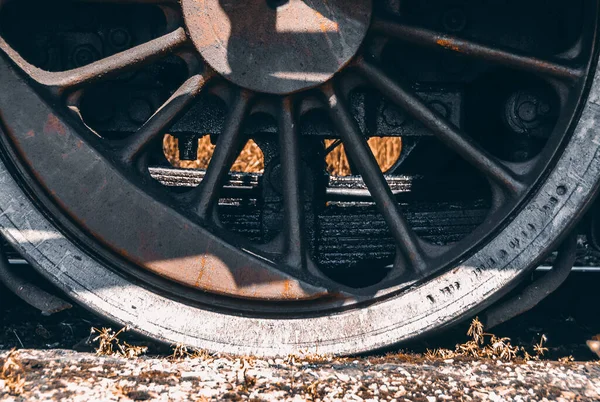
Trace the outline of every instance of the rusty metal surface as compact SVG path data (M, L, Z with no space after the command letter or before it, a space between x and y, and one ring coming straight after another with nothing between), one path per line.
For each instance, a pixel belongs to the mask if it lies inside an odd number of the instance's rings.
M38 83L58 93L63 92L68 89L74 89L84 85L88 85L100 80L109 78L136 68L143 64L149 63L162 57L183 45L188 39L183 27L161 37L120 54L109 57L76 69L62 72L48 72L30 64L0 36L0 49L30 77Z
M220 74L236 84L262 93L287 94L316 86L328 80L348 63L360 47L369 27L372 10L371 0L294 0L280 1L252 0L241 3L234 0L183 0L182 4L185 22L193 42L205 61Z
M126 258L158 274L200 290L246 298L285 300L309 299L325 294L325 290L294 279L240 248L230 246L222 240L153 198L129 182L124 176L76 134L74 129L59 116L20 79L4 59L0 64L1 75L18 98L5 91L0 94L0 107L6 132L39 180L50 192L57 203L100 241L117 250ZM21 119L24 110L30 110L32 118ZM63 172L73 172L65 176Z
M538 73L542 73L565 79L574 80L581 77L583 73L582 69L567 66L564 62L546 60L522 54L514 50L507 50L497 47L481 44L475 41L469 40L452 35L438 32L391 21L377 20L373 22L373 30L396 38L420 45L454 52L467 56L494 62L500 64Z

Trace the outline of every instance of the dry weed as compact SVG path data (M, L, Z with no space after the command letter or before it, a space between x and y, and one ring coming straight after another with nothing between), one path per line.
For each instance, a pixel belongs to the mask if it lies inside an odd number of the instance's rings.
M146 353L149 347L136 345L131 345L126 342L122 342L124 343L118 345L120 354L122 357L129 358L135 358L141 355Z
M147 346L134 346L118 339L119 335L127 331L129 327L125 327L115 333L111 328L105 328L99 329L94 327L91 331L92 334L97 333L98 335L91 342L98 342L98 346L96 349L96 354L100 356L106 356L130 358L135 358L147 352Z
M575 360L573 356L569 355L570 356L565 356L558 359L559 362L564 364L568 364L574 362Z
M542 335L538 344L534 345L534 350L536 353L536 357L541 357L548 351L548 347L544 347L544 342L548 341L547 340L546 336Z
M407 362L412 363L410 362L415 362L421 359L422 355L409 352L402 350L393 352L389 352L384 355L383 360L385 362L392 361ZM370 361L376 361L379 359L370 359Z
M539 343L534 346L536 357L532 357L523 347L513 346L509 338L505 337L498 337L495 335L484 332L483 325L477 317L472 322L466 334L472 339L464 343L456 345L455 350L441 349L427 350L425 354L425 358L430 359L448 359L460 357L467 358L484 358L496 360L513 361L518 359L527 360L537 359L545 353L548 349L543 345L547 338L543 336Z
M191 357L191 355L189 351L187 346L181 343L176 343L178 344L172 345L172 347L173 353L168 357L172 360L181 360L186 358Z
M467 332L467 335L472 337L474 342L477 344L483 344L484 342L484 329L483 325L478 318L479 317L475 317L472 321L469 328Z
M486 335L490 335L490 340L488 345L484 346L482 353L483 356L488 358L495 359L499 359L507 361L511 361L517 358L520 348L512 346L508 337L499 338L494 335L490 334L483 334Z
M172 345L173 353L168 357L172 360L182 360L187 358L194 359L207 360L212 358L211 354L205 350L189 347L181 343L176 343L178 344Z
M424 357L431 360L442 359L451 359L458 356L456 352L449 349L442 348L438 348L436 349L432 349L434 350L427 349L424 355Z
M373 137L368 140L368 144L372 152L382 171L384 172L390 169L398 159L400 155L402 147L402 141L400 137ZM327 170L331 175L338 176L347 176L351 174L350 165L344 149L344 145L337 145L326 157ZM325 148L329 147L334 144L335 140L325 140Z
M473 339L462 344L456 345L455 354L459 356L475 357L479 357L486 352L487 348L481 349L479 343Z
M333 356L313 352L305 351L300 351L300 353L288 355L284 360L284 362L290 364L294 364L299 362L308 363L329 363L333 360Z
M163 140L163 151L167 159L171 165L178 168L195 169L206 169L212 157L215 147L211 142L210 136L207 135L200 138L198 142L198 146L197 159L192 161L180 160L179 155L178 138L167 134ZM258 146L253 140L249 140L232 166L231 171L237 172L256 173L262 173L264 170L264 157L262 152Z
M15 396L20 395L24 389L25 380L21 376L23 368L19 360L17 351L14 349L9 352L4 362L0 374L0 379L2 379L9 394Z
M521 347L521 349L522 357L524 361L528 361L536 359L537 358L528 353L528 351L523 347Z

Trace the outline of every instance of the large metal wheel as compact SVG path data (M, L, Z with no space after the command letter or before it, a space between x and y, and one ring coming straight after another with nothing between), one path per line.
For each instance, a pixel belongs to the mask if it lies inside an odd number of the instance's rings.
M214 351L276 355L308 351L346 355L384 347L445 326L484 308L512 288L560 239L588 206L600 176L598 132L600 81L596 79L598 2L503 1L486 3L348 0L219 0L163 0L43 2L0 0L0 107L2 158L0 166L0 230L34 267L73 298L94 311L159 340L184 343ZM210 134L216 145L206 170L186 170L170 164L162 149L167 133L178 137L180 159L195 159L198 138ZM253 139L263 151L265 167L262 175L229 171L247 140ZM384 173L367 142L368 137L402 137L402 152ZM351 176L326 174L326 154L341 143L349 157Z

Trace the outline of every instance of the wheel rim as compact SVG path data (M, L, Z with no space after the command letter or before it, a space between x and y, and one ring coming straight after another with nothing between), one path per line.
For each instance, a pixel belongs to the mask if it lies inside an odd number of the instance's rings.
M286 94L300 90L289 87L276 91L284 94L271 102L276 108L284 189L284 234L266 246L255 245L224 231L216 212L220 191L242 141L244 120L259 103L259 95L250 90L227 85L223 97L229 100L229 117L217 141L215 153L199 187L183 197L168 198L150 182L146 169L144 152L190 105L219 75L205 66L202 73L192 75L133 137L107 144L85 133L82 124L40 102L27 81L23 83L8 65L3 66L7 86L22 89L25 95L18 103L6 96L0 106L11 145L43 186L77 224L127 260L169 279L213 293L260 301L308 301L274 308L248 301L241 302L251 310L299 312L330 309L392 295L418 280L426 279L479 245L472 240L494 231L525 197L551 161L552 143L559 144L565 136L553 136L547 151L528 163L506 163L493 156L437 114L405 86L400 85L378 65L369 52L378 47L365 45L363 53L352 60L350 71L358 72L362 79L421 121L444 143L472 164L490 180L493 195L492 222L452 248L435 246L419 239L404 218L386 179L381 173L347 104L350 91L359 81L349 75L300 88L304 89L319 85L314 92L292 96ZM323 274L313 262L304 238L300 169L301 159L298 143L297 116L302 107L301 96L315 96L325 104L350 158L360 173L399 249L395 267L382 283L360 289L341 285ZM572 89L563 102L580 97L590 68L593 51L585 61L577 58L552 62L405 25L376 17L370 27L375 33L430 47L439 47L512 68L540 74L562 90ZM153 41L117 55L68 72L47 73L33 67L5 42L0 42L3 52L49 97L63 97L76 104L77 96L85 86L138 67L140 63L156 60L186 44L188 40L185 31L179 28ZM60 172L81 170L92 159L97 167L66 182ZM175 239L131 240L145 233L155 234L161 232L178 233ZM113 211L132 211L126 223L105 219ZM47 117L42 122L23 122L19 109ZM107 194L118 193L127 187L131 198L116 200ZM561 124L566 128L578 108L576 104ZM81 197L93 191L93 201L81 206ZM239 302L218 300L217 305L238 307Z

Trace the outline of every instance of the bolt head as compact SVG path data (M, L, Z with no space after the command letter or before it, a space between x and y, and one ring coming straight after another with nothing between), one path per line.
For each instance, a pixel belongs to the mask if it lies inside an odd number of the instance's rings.
M81 67L89 64L99 59L100 57L98 52L93 46L89 45L80 45L75 48L72 55L73 62L76 67Z
M552 109L549 96L546 92L536 89L530 90L520 90L515 92L506 100L505 107L505 121L513 132L520 134L528 133L527 134L539 137L546 137L549 133L552 126L548 124L552 119Z
M112 46L118 49L126 48L129 44L130 40L130 35L125 29L121 28L118 28L111 30L109 36L109 40Z
M520 119L526 122L531 122L535 120L538 116L536 103L531 101L525 101L518 106L517 114Z

